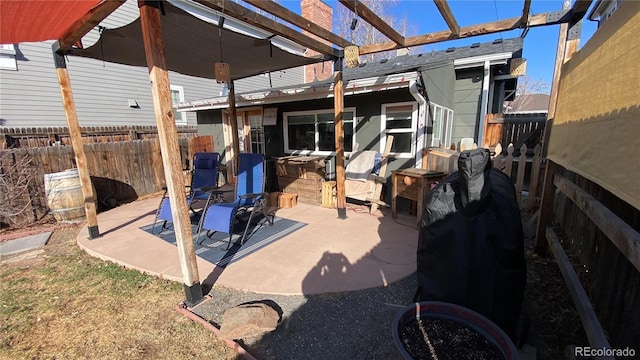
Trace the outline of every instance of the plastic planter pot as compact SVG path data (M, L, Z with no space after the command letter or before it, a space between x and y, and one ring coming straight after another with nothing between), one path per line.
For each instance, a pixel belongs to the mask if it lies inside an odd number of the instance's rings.
M513 343L504 331L487 318L467 308L446 302L427 301L413 304L404 308L395 316L392 326L393 339L396 347L403 358L407 360L428 359L452 359L461 360L466 358L480 359L484 358L491 359L519 360L518 352Z

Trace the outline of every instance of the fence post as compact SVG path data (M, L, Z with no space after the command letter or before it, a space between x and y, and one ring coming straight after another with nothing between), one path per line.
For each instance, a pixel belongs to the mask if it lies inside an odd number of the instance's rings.
M534 208L537 194L538 180L539 180L541 163L541 145L539 142L534 149L534 156L532 160L531 174L530 176L529 193L525 205L525 210L530 210Z
M519 158L516 179L516 194L518 205L521 209L523 207L521 202L525 171L526 167L526 161L527 147L524 143L520 149L520 153Z

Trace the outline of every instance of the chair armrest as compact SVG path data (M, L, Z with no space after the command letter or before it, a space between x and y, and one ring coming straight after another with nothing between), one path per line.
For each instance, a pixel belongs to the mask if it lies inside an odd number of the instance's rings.
M235 191L233 190L235 189L230 189L222 190L218 187L201 187L203 188L193 189L195 190L202 191L211 195L214 194L221 194L231 192Z
M239 196L239 198L244 199L254 199L262 197L266 197L266 193L264 192L260 193L250 193Z

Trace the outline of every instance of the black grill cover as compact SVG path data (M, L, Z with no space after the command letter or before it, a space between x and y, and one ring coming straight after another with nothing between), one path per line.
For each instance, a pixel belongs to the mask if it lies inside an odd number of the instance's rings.
M414 301L444 301L467 307L487 317L499 326L513 339L520 311L526 280L523 231L520 213L512 180L506 175L491 166L489 151L484 148L461 152L458 163L458 172L450 175L425 196L423 216L421 222L417 254L417 268L418 286Z

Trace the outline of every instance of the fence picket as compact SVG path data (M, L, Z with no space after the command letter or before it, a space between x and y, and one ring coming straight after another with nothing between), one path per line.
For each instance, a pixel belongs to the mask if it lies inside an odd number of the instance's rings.
M515 184L517 201L520 207L522 207L521 196L523 188L526 165L526 161L527 147L524 143L520 149L520 155L518 159L518 165L516 174L516 180Z
M541 164L541 145L538 143L534 149L534 156L532 162L529 190L528 196L525 205L524 209L528 211L532 210L535 206L536 202L537 194L538 183L540 174Z
M507 148L507 154L505 166L503 172L511 178L512 173L513 159L514 147L513 143L510 143Z

